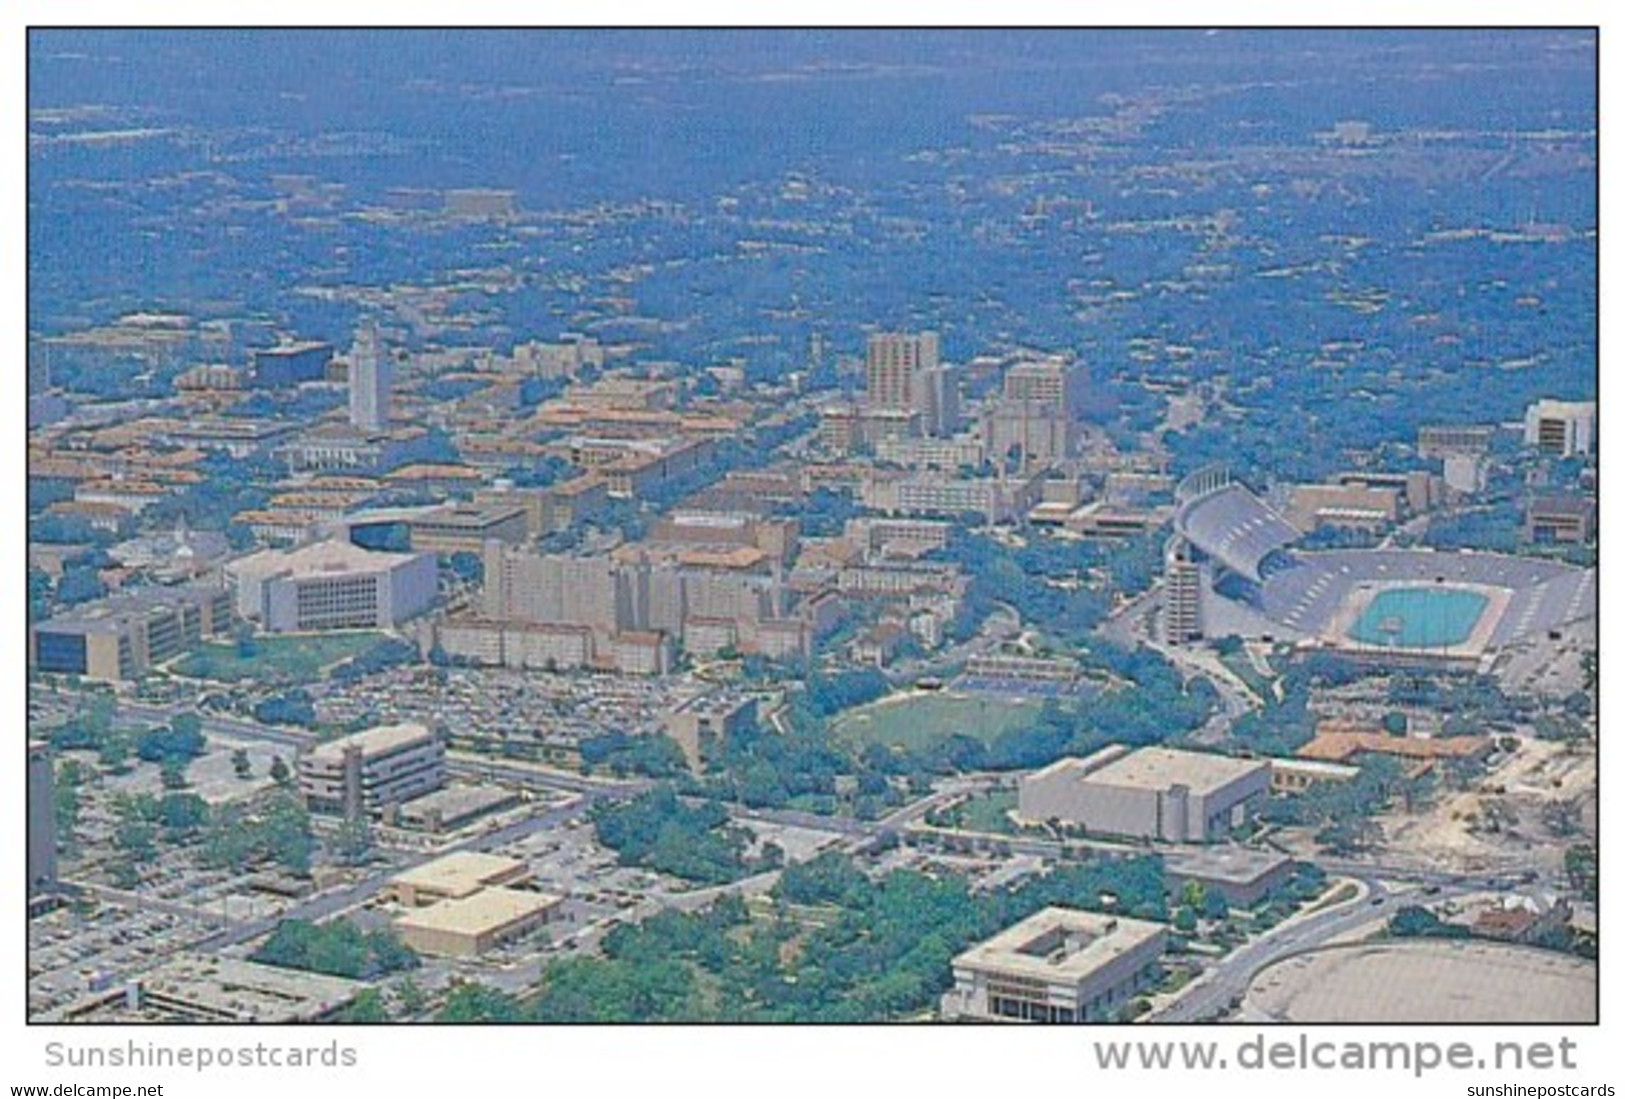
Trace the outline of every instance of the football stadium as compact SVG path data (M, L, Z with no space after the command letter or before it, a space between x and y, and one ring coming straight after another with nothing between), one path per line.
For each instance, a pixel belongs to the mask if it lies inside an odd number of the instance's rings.
M1228 636L1291 642L1385 662L1475 666L1505 649L1563 639L1567 634L1595 630L1597 596L1595 571L1544 559L1480 552L1401 548L1308 552L1293 549L1301 531L1220 467L1191 473L1177 488L1174 524L1180 557L1198 564L1201 633L1209 637Z

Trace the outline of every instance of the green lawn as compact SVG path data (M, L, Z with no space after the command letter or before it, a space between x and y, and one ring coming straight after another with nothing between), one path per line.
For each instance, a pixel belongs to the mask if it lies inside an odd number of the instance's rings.
M204 642L191 653L176 660L171 667L177 675L223 682L292 683L312 682L319 679L323 668L354 656L379 641L382 635L374 630L321 635L258 637L253 640L253 656L240 656L234 643Z
M839 714L830 727L834 736L856 746L876 743L915 751L955 735L967 735L988 744L1005 731L1031 723L1040 709L1032 702L1012 702L994 697L929 693L892 700L885 699Z

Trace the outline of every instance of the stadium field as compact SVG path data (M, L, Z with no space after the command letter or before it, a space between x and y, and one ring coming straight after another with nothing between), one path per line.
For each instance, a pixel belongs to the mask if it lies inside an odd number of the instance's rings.
M1473 591L1412 587L1383 590L1372 599L1351 629L1349 636L1360 643L1403 648L1435 648L1459 645L1466 641L1488 605L1488 596Z

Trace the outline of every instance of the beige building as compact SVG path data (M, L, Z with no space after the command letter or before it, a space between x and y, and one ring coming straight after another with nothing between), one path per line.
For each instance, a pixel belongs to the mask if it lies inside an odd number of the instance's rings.
M445 745L433 732L421 724L409 723L371 728L321 744L298 757L299 788L310 810L354 815L364 812L377 812L441 788L445 781Z
M407 913L397 920L395 926L405 944L419 953L437 957L472 958L482 955L503 944L527 935L546 923L562 903L562 898L554 895L501 887L483 888L467 896L445 900Z
M1040 824L1054 820L1095 833L1179 842L1207 842L1220 839L1244 822L1249 811L1269 793L1269 764L1264 761L1238 759L1218 754L1152 747L1135 750L1125 745L1114 745L1083 758L1064 758L1024 777L1019 785L1018 814L1026 822Z
M867 402L871 407L879 409L914 410L916 406L914 391L916 374L940 365L940 345L937 332L927 331L919 333L886 332L873 334L868 338L866 361Z
M486 888L525 884L533 875L524 860L476 851L463 851L451 853L398 874L389 881L391 896L396 902L408 908L421 908L447 900L468 897Z
M953 962L954 988L943 997L943 1018L954 1020L1078 1023L1115 1021L1132 998L1157 980L1168 931L1162 924L1050 906L958 956Z
M156 665L189 651L205 638L224 632L231 622L231 594L224 588L211 583L151 587L107 597L36 624L29 629L28 666L41 672L78 675L88 679L112 683L139 677Z

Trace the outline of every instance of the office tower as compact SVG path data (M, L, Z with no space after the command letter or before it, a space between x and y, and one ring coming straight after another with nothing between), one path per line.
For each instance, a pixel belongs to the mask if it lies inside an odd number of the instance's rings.
M358 330L350 357L350 421L355 427L372 432L381 431L388 424L391 381L391 364L380 345L380 338L375 324L368 322Z
M928 331L919 333L875 333L869 337L866 364L867 401L871 409L915 410L914 380L919 371L935 369L941 360L937 333Z

